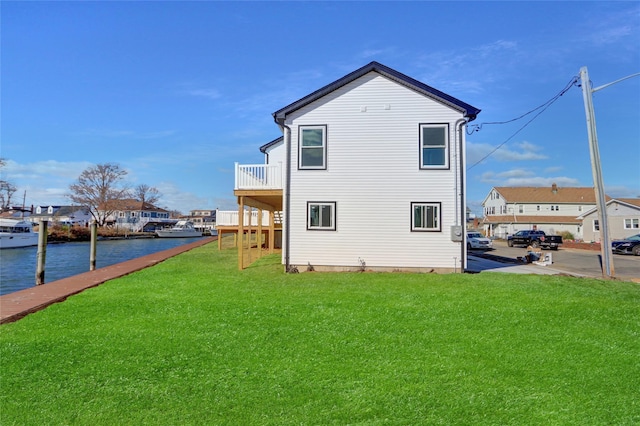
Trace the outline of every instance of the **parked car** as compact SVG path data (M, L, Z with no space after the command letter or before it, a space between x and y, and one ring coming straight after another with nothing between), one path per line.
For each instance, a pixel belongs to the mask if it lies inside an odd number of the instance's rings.
M623 240L616 240L612 242L612 252L615 254L632 254L640 257L640 233L632 236L628 237Z
M493 249L492 240L483 236L480 232L467 232L467 249L479 249L488 250Z
M531 246L534 248L542 247L543 249L548 248L556 251L562 243L562 237L558 235L547 235L544 231L534 230L521 230L512 235L509 235L507 241L509 247L513 247L515 245Z

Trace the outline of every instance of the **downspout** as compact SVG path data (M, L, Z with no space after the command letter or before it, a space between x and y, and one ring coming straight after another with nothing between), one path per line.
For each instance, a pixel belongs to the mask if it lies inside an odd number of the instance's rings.
M291 128L282 122L282 125L285 130L286 169L285 184L285 190L284 194L285 198L285 209L284 216L285 238L284 245L285 253L285 272L289 272L290 268L290 215L291 217L290 208L290 197L291 175Z
M464 186L465 178L464 150L463 147L463 135L462 130L463 126L467 124L470 118L466 117L458 120L456 123L457 132L459 144L460 156L459 154L460 174L460 214L459 218L461 227L462 228L463 238L460 246L461 272L464 273L466 266L466 246L465 242L466 238L466 221L465 196Z

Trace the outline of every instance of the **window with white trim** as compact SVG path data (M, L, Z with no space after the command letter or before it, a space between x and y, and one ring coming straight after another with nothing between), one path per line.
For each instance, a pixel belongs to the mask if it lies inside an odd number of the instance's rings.
M640 227L640 219L634 218L630 218L632 219L624 219L624 229L639 229Z
M298 169L326 169L326 160L327 156L326 145L326 126L301 126L299 129L299 154Z
M594 219L593 222L593 231L600 231L599 222L599 220L598 219Z
M412 218L411 227L411 231L441 231L440 217L441 209L441 203L416 202L412 202L411 205Z
M325 230L336 231L336 202L307 202L307 208L308 212L307 219L307 230Z
M449 128L448 124L420 124L420 169L445 169L449 168Z

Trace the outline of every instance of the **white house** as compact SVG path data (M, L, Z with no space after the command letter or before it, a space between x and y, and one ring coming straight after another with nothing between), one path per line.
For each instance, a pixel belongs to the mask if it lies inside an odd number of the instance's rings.
M29 219L32 223L37 223L41 220L48 220L51 224L74 225L87 226L92 219L92 217L88 209L78 206L36 206L32 214L30 214Z
M150 232L162 227L170 225L178 220L170 218L170 213L166 210L155 206L149 203L140 201L135 199L124 199L110 202L107 206L100 206L100 210L106 212L110 212L106 220L107 224L118 229L134 232Z
M609 200L606 205L610 239L622 239L640 233L640 198L620 198ZM583 222L584 226L584 240L591 242L600 242L600 229L597 208L592 208L579 217Z
M463 232L466 221L465 186L465 124L475 118L480 110L375 61L273 113L283 136L261 147L266 159L265 166L236 166L236 189L240 211L246 207L282 211L282 261L286 268L303 270L310 265L316 270L401 270L446 272L463 270L466 266L466 249ZM245 232L241 223L238 232Z
M493 187L482 203L484 213L483 228L486 235L503 238L518 231L536 228L551 234L558 234L566 231L571 232L575 239L583 239L583 230L582 221L578 216L597 206L594 188L590 187L559 187L555 183L550 187Z

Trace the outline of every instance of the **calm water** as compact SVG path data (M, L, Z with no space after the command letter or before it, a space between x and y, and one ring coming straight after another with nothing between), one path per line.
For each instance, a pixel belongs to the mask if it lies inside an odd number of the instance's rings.
M101 268L196 241L198 238L151 238L147 239L111 240L97 241L96 268ZM0 250L0 295L6 294L27 288L35 286L35 281L37 257L37 246L21 248ZM48 244L46 252L45 275L45 283L50 282L89 271L90 261L90 244L86 242Z

